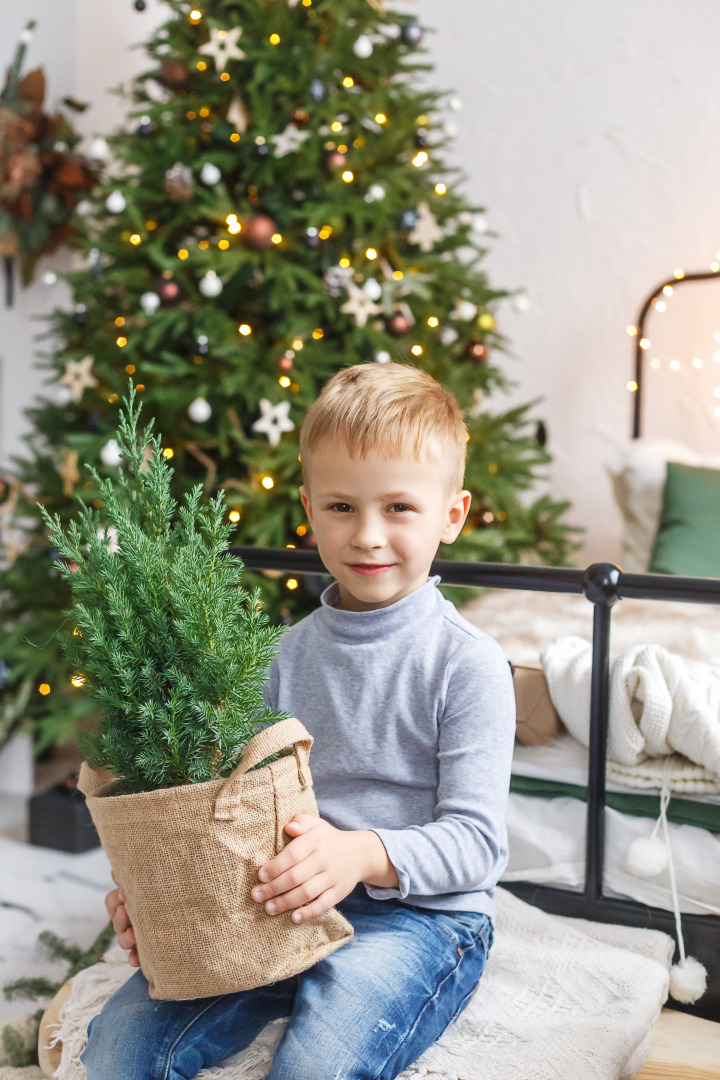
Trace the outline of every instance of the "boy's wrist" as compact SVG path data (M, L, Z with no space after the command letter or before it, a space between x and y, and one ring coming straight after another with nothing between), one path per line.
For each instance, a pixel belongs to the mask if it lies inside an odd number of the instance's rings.
M399 888L399 881L397 873L378 834L372 830L359 830L357 834L361 844L362 857L361 862L362 875L359 880L367 884L383 888Z

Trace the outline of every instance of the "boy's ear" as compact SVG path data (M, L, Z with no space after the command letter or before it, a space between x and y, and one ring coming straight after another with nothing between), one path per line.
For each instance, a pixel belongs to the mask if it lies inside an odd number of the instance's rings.
M305 485L300 485L299 490L303 506L309 522L312 528L312 514L309 491Z
M464 490L459 492L448 512L445 528L440 538L441 542L446 543L453 543L461 531L468 514L472 497L471 492Z

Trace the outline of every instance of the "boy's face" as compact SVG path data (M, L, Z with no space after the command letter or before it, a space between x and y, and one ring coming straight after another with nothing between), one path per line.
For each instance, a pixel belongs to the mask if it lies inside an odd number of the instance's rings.
M313 452L310 482L299 489L324 564L338 582L341 608L354 611L374 610L392 604L425 583L440 542L453 543L463 525L472 499L468 490L448 494L443 468L438 462L379 457L373 453L364 458L351 458L344 444L325 439Z

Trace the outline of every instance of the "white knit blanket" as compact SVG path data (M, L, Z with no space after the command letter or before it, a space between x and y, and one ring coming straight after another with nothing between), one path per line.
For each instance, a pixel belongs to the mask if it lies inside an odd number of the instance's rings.
M660 787L666 758L671 790L711 793L720 792L720 665L683 659L658 645L640 645L627 650L610 661L610 698L608 744L608 778L632 786L647 786L648 780ZM544 647L540 656L552 700L563 722L572 735L587 748L589 741L589 728L592 649L587 640L569 634Z
M650 1031L667 997L673 941L664 933L551 916L521 901L504 889L497 889L496 940L477 991L460 1017L402 1076L402 1080L418 1076L448 1080L579 1080L628 1080L642 1067L650 1051ZM59 1080L84 1080L85 1070L77 1058L85 1047L88 1022L135 970L127 964L127 953L116 944L107 951L104 960L74 977L70 995L60 1014L60 1027L54 1040L63 1042L61 1063L55 1075ZM227 1059L221 1066L200 1072L197 1080L260 1080L266 1075L288 1020L284 1018L269 1023L247 1049Z

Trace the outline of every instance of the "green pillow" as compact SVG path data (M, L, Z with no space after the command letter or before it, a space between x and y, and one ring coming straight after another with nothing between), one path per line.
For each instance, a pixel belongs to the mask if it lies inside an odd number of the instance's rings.
M668 462L661 517L650 560L649 572L683 576L720 577L720 470Z

